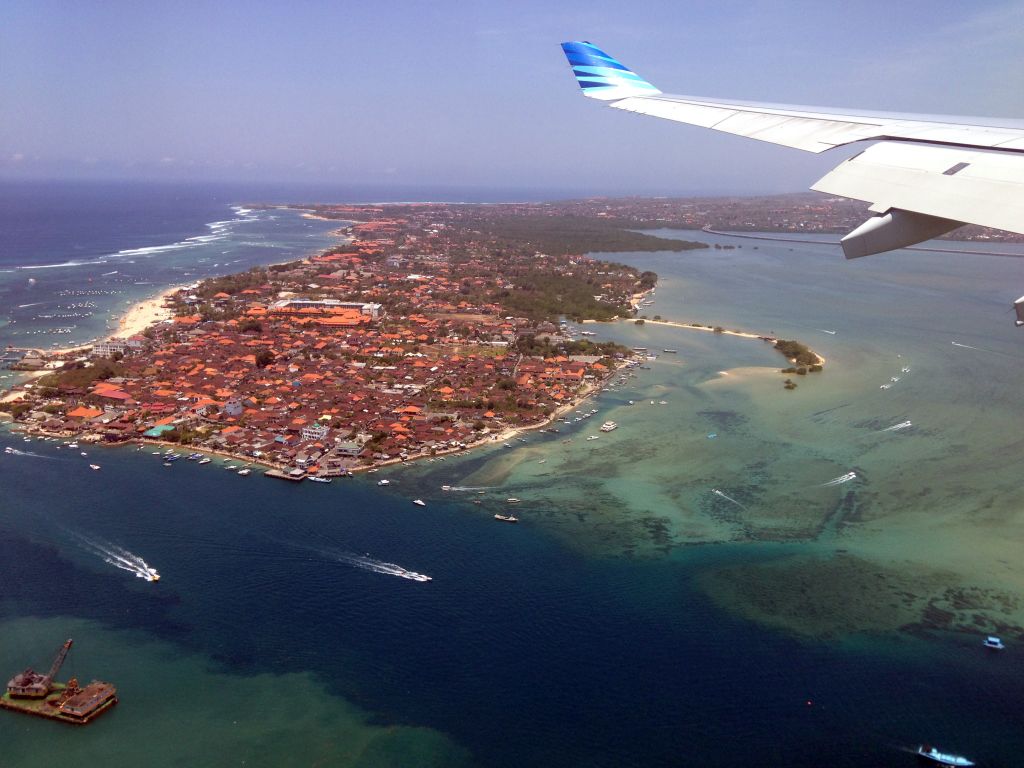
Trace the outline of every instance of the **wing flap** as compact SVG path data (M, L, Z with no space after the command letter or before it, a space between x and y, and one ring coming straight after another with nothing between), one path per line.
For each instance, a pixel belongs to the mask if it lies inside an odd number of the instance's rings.
M1016 232L1024 234L1024 155L886 141L878 143L842 163L812 186L817 191L870 202L873 211L883 213L891 209L901 209L936 217Z

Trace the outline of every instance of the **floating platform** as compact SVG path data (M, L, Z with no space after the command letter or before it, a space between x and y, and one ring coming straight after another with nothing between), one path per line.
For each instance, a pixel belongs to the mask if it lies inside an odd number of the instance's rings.
M301 471L297 474L294 474L295 471L290 472L286 472L276 469L269 469L263 473L265 477L292 481L293 482L300 482L306 479L306 473Z
M9 693L4 693L0 700L0 708L20 712L76 725L87 724L106 712L117 703L116 689L111 683L93 681L80 690L76 687L69 690L67 684L53 683L50 693L42 698L29 698L11 697Z

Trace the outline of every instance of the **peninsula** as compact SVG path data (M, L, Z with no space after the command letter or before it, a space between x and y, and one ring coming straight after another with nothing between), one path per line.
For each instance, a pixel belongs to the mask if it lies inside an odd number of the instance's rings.
M572 339L560 318L607 319L633 314L633 298L656 285L657 275L579 255L580 251L613 247L700 248L595 224L549 222L535 241L495 217L496 211L479 206L412 205L318 207L313 214L341 220L346 242L307 259L208 280L168 293L160 304L166 315L141 333L108 339L87 350L68 350L47 363L63 366L23 386L2 406L25 431L103 443L149 440L220 453L300 474L338 475L388 462L434 455L505 437L512 430L540 427L597 388L616 368L629 363L630 350L614 344Z
M658 281L655 273L581 255L588 252L691 250L705 244L655 237L592 210L583 215L574 202L563 204L467 205L434 204L305 206L310 215L337 221L345 242L311 258L211 279L170 291L129 317L149 320L86 350L65 350L42 360L51 371L6 397L1 405L24 431L96 442L153 441L213 452L283 470L293 477L342 475L385 463L441 454L507 438L516 430L543 427L598 389L620 366L633 364L631 349L572 337L567 321L632 319ZM812 371L821 361L800 344L784 352Z

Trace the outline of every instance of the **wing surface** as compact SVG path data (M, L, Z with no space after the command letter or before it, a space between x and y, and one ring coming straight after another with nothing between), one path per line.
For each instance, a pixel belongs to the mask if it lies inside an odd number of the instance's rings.
M841 240L848 258L899 248L948 232L967 222L1024 234L1024 121L863 112L854 110L827 110L789 105L736 102L665 94L589 42L569 42L561 44L584 95L625 111L652 116L816 153L857 142L876 141L868 149L841 164L811 187L819 191L869 202L876 215Z

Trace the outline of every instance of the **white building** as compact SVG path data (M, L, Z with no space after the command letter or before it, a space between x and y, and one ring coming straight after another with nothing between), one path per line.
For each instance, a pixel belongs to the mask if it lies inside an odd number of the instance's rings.
M323 440L327 435L329 431L329 427L325 424L321 423L313 423L302 428L301 433L301 437L302 441L316 441Z

